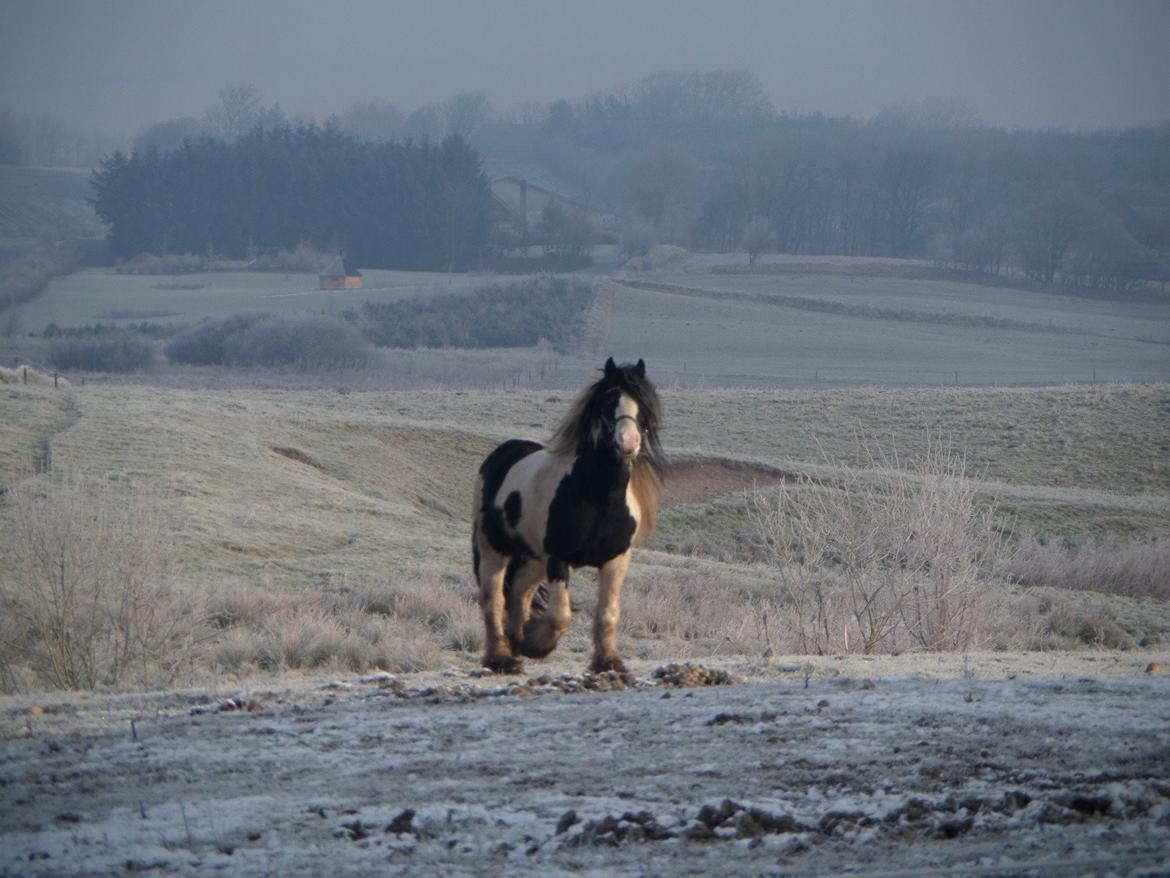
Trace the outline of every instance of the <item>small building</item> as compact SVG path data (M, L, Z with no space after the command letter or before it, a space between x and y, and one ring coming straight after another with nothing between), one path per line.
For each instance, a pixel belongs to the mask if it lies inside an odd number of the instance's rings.
M339 253L337 257L320 273L320 289L357 289L362 287L362 275L360 271L349 264L343 253Z

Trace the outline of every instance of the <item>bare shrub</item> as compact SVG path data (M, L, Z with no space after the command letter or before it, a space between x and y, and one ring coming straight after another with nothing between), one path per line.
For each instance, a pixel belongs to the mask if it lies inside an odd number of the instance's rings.
M127 331L114 331L100 335L87 337L72 337L54 338L50 345L47 356L51 365L58 369L124 373L148 370L155 362L155 344L142 333Z
M2 545L5 562L0 571L0 685L9 692L35 684L67 689L92 689L102 686L141 685L169 678L191 662L202 628L199 607L176 590L162 559L162 514L157 500L142 492L115 492L97 479L68 475L51 481L46 478L27 481L11 490L7 500Z
M170 360L194 365L285 366L307 369L365 366L376 361L378 355L358 330L348 323L324 316L283 317L265 313L236 315L220 320L208 321L179 333L168 343L165 353Z
M981 632L982 574L997 567L1005 549L993 524L994 504L979 501L974 482L966 477L964 459L944 444L929 439L923 458L906 468L879 448L862 447L861 463L837 466L838 475L830 486L804 476L769 493L754 490L748 497L757 550L776 575L784 601L797 621L802 649L807 652L898 650L908 648L953 651L974 646Z
M1055 588L1092 591L1138 598L1148 597L1170 601L1170 542L1154 540L1135 542L1090 538L1078 544L1064 541L1043 542L1033 537L1026 537L1020 544L1007 568L1007 574L1014 581L1025 586L1046 586Z

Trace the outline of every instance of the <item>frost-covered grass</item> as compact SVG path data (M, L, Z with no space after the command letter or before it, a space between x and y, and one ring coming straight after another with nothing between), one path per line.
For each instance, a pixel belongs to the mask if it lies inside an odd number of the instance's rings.
M161 553L183 588L207 597L232 591L287 597L298 609L272 617L288 623L288 633L252 625L218 629L221 667L343 667L405 662L376 647L403 634L362 630L344 601L323 605L308 597L334 594L353 581L434 584L473 603L467 514L475 469L495 443L510 436L546 438L573 394L558 390L467 393L447 390L346 393L334 391L192 390L91 384L60 389L11 386L0 389L0 484L33 480L49 436L54 465L96 476L114 500L145 487L166 507ZM668 453L756 463L834 484L854 458L859 435L894 450L907 465L922 456L928 432L962 450L977 497L999 502L999 523L1012 541L1025 536L1112 534L1114 541L1144 540L1170 526L1170 505L1161 414L1170 403L1170 386L1157 385L1019 390L663 391ZM726 484L724 496L697 495L664 510L654 543L636 556L626 593L621 646L627 653L661 659L801 649L775 578L749 551L752 524L742 494ZM1043 601L1001 580L988 580L991 618L977 642L1000 648L1121 645L1164 641L1169 604L1152 596L1098 596L1092 606L1067 589ZM593 574L575 573L576 619L563 650L587 649ZM413 625L414 650L423 666L453 655L449 633ZM286 635L287 659L264 659ZM833 625L832 648L844 648L844 630Z
M609 341L611 349L645 357L690 386L738 387L785 386L845 386L1038 385L1074 382L1170 379L1166 344L1170 339L1170 304L1108 302L979 286L894 278L815 276L655 275L651 282L675 280L688 289L686 294L618 286ZM778 304L781 295L834 304L835 311Z

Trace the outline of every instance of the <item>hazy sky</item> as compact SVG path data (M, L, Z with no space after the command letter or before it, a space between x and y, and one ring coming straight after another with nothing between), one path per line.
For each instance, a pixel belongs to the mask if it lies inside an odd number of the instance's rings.
M1170 121L1170 0L651 0L425 0L232 0L0 0L0 103L21 111L48 111L81 126L129 136L153 121L201 113L226 81L252 82L266 103L322 118L358 100L386 99L408 109L467 90L485 90L499 109L518 101L578 97L628 83L659 70L692 71L745 67L754 70L778 109L869 116L893 101L939 95L969 99L987 121L1001 125L1087 127Z

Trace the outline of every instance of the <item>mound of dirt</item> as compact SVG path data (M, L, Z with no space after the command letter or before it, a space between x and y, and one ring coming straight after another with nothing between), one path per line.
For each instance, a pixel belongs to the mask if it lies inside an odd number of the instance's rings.
M420 700L430 703L454 702L459 703L491 698L620 691L629 689L684 688L730 685L741 681L727 672L696 664L686 663L661 666L652 671L649 679L640 679L630 672L608 672L557 675L543 674L497 686L489 685L495 675L477 670L470 672L475 680L410 688L401 679L389 674L376 674L361 678L358 682L375 683L378 688L364 697L392 697L398 700ZM329 683L326 687L333 690L349 690L356 687L348 683ZM191 713L206 712L203 707L193 709Z
M778 484L795 478L792 474L761 466L712 458L696 458L681 458L673 461L666 472L660 500L664 507L702 502L730 493Z

